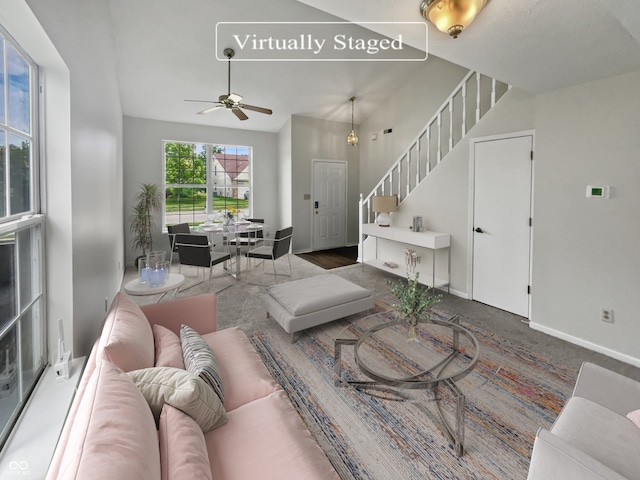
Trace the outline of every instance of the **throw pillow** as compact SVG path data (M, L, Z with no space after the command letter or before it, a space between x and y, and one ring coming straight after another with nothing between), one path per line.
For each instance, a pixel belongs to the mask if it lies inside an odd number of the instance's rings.
M183 369L185 368L183 358L182 348L179 337L170 330L165 327L157 324L153 326L153 331L155 347L155 367L173 367Z
M159 436L162 480L183 479L212 480L209 458L204 436L200 428L192 418L172 406L165 404L160 415Z
M628 413L626 417L630 420L637 426L640 428L640 409Z
M224 402L224 395L221 377L213 351L202 337L194 330L190 327L183 324L180 330L180 337L183 353L183 357L186 370L197 375L210 385L216 393L222 402Z
M157 422L165 403L181 410L191 417L200 427L203 432L207 432L222 425L227 422L227 416L221 401L209 386L200 377L181 369L166 367L155 367L128 372L130 377L140 390L147 401Z
M98 359L105 358L126 372L131 370L152 367L154 360L154 341L152 328L142 310L125 294L121 292L116 295L105 321L98 346Z

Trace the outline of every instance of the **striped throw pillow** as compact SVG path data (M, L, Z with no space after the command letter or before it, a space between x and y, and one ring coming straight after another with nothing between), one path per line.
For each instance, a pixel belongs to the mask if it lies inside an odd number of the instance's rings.
M224 395L221 377L213 351L202 337L194 330L190 327L183 324L180 330L180 338L183 354L185 369L203 379L207 384L211 386L222 402L224 402Z

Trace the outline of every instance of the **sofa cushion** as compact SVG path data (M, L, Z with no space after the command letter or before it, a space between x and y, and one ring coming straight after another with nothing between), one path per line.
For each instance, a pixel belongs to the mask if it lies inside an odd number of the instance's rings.
M106 359L120 368L125 372L138 369L152 367L154 363L154 340L151 326L140 308L125 294L120 292L115 297L108 314L105 320L98 347L98 359Z
M183 354L180 339L174 332L160 325L153 325L153 330L155 349L155 360L154 365L157 367L172 367L184 369L184 365Z
M267 396L245 404L228 413L229 423L204 435L211 467L211 471L213 479L250 479L259 478L263 480L330 480L339 478L325 454L316 443L303 421L291 405L287 396L282 389Z
M210 385L219 397L222 402L224 402L224 394L222 382L214 353L204 339L194 330L188 326L183 324L180 331L180 337L183 353L183 357L186 370L197 375Z
M212 480L208 455L203 434L200 428L191 417L170 405L165 404L161 412L158 433L159 437L162 480L192 479L197 480Z
M225 408L228 412L248 402L268 395L282 388L269 373L257 352L240 327L234 327L203 335L203 338L215 353L225 393L224 402Z
M181 410L191 417L205 433L226 423L227 419L223 404L213 390L198 376L185 370L169 367L155 367L128 372L128 374L139 388L149 405L157 422L165 403Z
M103 360L96 366L87 385L75 416L57 479L79 479L106 480L130 478L157 480L160 476L160 459L156 426L146 401L138 389L127 375L115 365Z
M570 397L553 426L551 432L579 450L626 478L638 478L638 472L640 468L640 430L631 422L624 417L604 407L582 397Z
M371 296L370 291L334 274L325 274L276 285L269 288L268 293L275 299L290 313L295 316L303 315L323 310L329 307L340 305Z

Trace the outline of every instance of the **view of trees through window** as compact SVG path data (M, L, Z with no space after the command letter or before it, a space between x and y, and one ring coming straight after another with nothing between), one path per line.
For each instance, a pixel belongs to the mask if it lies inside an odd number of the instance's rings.
M222 222L223 215L229 212L238 220L251 216L251 151L250 147L187 143L164 141L165 210L163 226L186 222L193 226L209 221L215 223Z

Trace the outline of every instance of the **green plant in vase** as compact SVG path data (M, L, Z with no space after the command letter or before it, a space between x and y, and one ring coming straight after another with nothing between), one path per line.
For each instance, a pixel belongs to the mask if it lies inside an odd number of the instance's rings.
M131 215L129 217L129 225L132 235L132 245L135 250L142 250L142 256L146 256L148 252L153 250L153 242L152 233L155 227L153 213L161 208L163 197L157 185L152 183L141 183L140 190L136 195ZM138 260L136 258L136 267Z
M425 287L419 284L419 272L412 278L408 273L406 281L398 280L396 283L386 280L390 287L390 293L397 298L398 302L393 305L396 310L396 321L407 324L409 328L408 335L408 340L417 340L416 327L419 322L424 322L429 320L431 311L433 306L440 302L442 295L433 293L433 287Z

